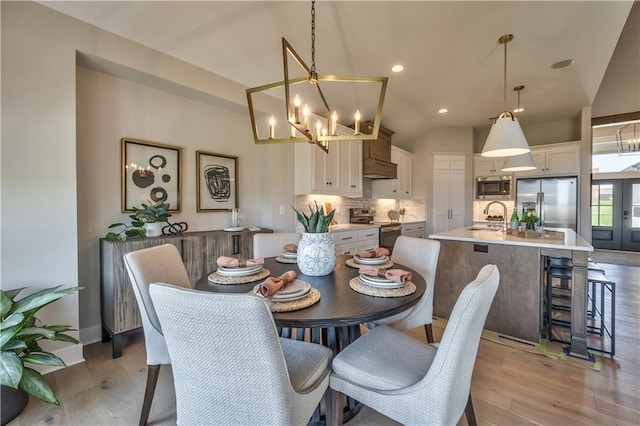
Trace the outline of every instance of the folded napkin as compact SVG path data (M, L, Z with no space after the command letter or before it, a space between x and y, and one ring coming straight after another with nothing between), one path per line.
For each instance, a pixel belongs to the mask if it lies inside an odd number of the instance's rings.
M242 259L224 256L220 256L217 260L217 265L221 267L228 268L240 268L260 265L264 264L264 258L248 259Z
M295 244L285 244L283 248L285 252L296 253L297 251L298 246Z
M389 250L383 247L379 247L374 249L370 249L364 252L358 253L357 256L361 258L374 258L378 257L387 256L390 254Z
M373 266L364 265L359 268L360 274L379 277L388 279L400 284L404 284L410 281L412 277L411 273L407 271L399 269L391 269L377 268Z
M296 275L295 271L291 270L286 272L279 277L268 277L264 282L260 284L259 289L260 293L265 297L271 299L273 295L283 288L288 284L296 279Z

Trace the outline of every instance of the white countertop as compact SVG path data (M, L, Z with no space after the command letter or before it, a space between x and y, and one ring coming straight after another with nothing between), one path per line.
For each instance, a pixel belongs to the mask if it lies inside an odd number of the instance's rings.
M551 248L584 251L594 251L593 247L573 230L569 228L547 228L551 231L558 231L563 232L565 236L564 240L547 238L522 238L510 235L504 234L500 231L490 230L469 230L473 227L466 227L429 235L429 238L436 239L469 242L488 243L534 247Z
M377 224L339 224L335 225L331 225L329 228L329 233L336 232L366 229L373 229L381 227Z

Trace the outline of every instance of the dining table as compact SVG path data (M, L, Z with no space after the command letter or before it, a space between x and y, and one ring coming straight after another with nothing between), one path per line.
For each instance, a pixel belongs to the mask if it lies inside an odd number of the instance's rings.
M360 336L360 325L370 323L403 312L416 304L424 294L426 287L424 277L414 270L404 265L396 263L390 268L406 270L412 274L411 280L417 289L411 294L400 297L376 297L357 292L350 287L349 282L359 276L359 268L346 265L348 260L352 259L352 255L338 255L333 272L325 276L309 276L302 274L295 263L281 263L281 257L265 258L263 267L269 270L270 276L277 277L290 270L294 270L298 279L307 282L320 293L320 299L317 303L305 308L288 312L273 312L273 318L281 336L322 344L332 349L335 355ZM253 292L255 286L265 279L239 284L217 284L210 281L208 273L195 284L195 289L202 291L232 293L246 293ZM346 422L357 413L359 407L355 401L348 401L345 405L344 421Z

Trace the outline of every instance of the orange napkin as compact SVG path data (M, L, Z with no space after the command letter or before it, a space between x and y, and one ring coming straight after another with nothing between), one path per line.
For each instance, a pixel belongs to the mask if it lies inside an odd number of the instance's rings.
M296 253L297 251L298 246L295 244L287 244L283 246L284 251L292 253Z
M224 256L220 256L217 260L217 265L221 267L228 268L237 268L255 266L264 264L264 258L248 259L241 259L230 257Z
M380 248L371 249L364 252L358 253L357 256L361 258L373 258L378 257L387 256L390 254L389 250L383 247L378 247Z
M410 281L412 277L411 273L407 271L399 269L389 269L377 268L373 266L364 265L359 268L360 274L379 277L388 279L400 284L404 284Z
M283 288L289 283L296 279L296 275L295 271L291 270L286 272L279 277L268 277L264 282L260 284L259 289L260 293L266 298L271 299L273 295Z

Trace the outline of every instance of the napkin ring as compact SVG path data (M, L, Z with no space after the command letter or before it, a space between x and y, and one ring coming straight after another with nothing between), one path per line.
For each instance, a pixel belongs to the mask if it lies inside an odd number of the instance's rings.
M377 276L381 278L386 278L386 275L387 269L379 268L377 271Z
M239 268L243 268L247 266L246 261L246 259L239 258L238 261L238 266Z

